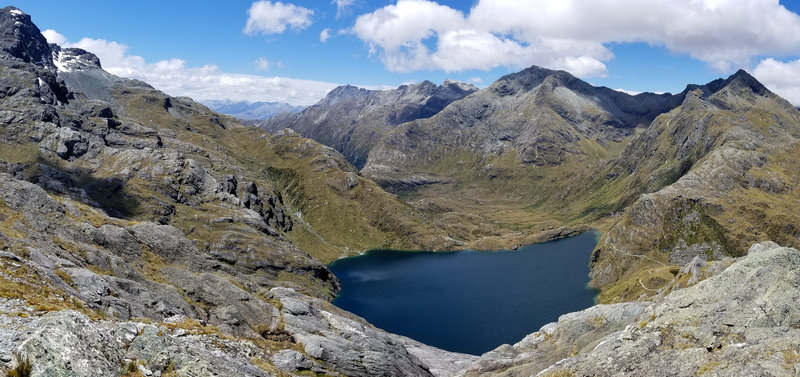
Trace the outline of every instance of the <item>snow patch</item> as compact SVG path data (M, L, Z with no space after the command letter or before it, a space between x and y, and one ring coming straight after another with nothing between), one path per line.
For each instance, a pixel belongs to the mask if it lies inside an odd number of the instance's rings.
M59 72L71 72L72 70L71 68L67 66L63 59L63 52L59 51L58 55L54 57L53 62Z
M25 14L21 11L17 9L12 9L11 8L10 13L15 16L20 16Z

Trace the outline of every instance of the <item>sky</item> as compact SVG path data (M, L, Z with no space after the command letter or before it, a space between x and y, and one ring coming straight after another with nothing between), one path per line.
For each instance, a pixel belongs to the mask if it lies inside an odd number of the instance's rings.
M30 16L49 41L67 47L80 47L97 54L105 70L117 75L142 80L171 95L207 100L286 102L295 105L312 105L337 85L348 84L373 89L386 89L425 80L441 83L447 78L485 87L502 76L534 65L567 71L592 84L635 93L645 91L678 93L689 83L702 84L744 69L796 106L800 103L800 0L480 0L450 1L438 0L308 0L151 1L24 0L15 5Z

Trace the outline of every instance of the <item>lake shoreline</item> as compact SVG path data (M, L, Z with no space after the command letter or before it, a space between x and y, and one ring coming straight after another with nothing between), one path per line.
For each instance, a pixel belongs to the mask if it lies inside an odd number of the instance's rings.
M363 317L380 328L450 351L474 354L480 354L505 343L513 343L563 314L593 306L597 291L588 287L588 265L591 253L598 241L601 232L594 230L574 236L520 247L515 250L497 250L490 252L476 250L440 251L372 250L359 256L339 260L328 266L343 284L333 304ZM502 332L497 330L496 322L508 324Z

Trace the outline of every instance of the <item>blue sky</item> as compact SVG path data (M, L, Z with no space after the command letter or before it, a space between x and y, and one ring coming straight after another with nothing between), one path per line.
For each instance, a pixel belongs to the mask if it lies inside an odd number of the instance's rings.
M333 1L131 1L35 0L14 4L28 14L48 38L64 45L74 45L97 53L106 69L115 74L142 79L172 95L189 95L199 99L221 99L286 102L307 105L315 102L336 84L350 84L372 88L386 88L427 79L439 83L446 78L486 86L501 76L534 64L567 70L593 84L632 91L679 92L689 83L704 83L743 68L754 73L765 84L794 103L800 102L800 4L796 1L756 0L724 0L678 1L670 0L504 1L500 0L450 1L401 0L397 1L341 0ZM327 28L329 36L323 43L321 33Z

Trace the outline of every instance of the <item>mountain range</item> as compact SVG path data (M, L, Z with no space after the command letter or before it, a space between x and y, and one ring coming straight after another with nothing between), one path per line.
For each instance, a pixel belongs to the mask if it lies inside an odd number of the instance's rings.
M380 91L363 89L347 85L335 88L320 102L294 114L282 114L253 125L272 133L289 127L305 137L314 139L339 151L357 168L363 167L370 150L389 130L402 123L432 116L454 101L461 99L478 90L474 86L447 80L440 86L426 80L417 84L405 85L393 90Z
M205 105L217 112L235 117L244 120L262 120L285 112L294 113L304 110L305 106L294 106L287 103L275 102L262 102L258 101L254 102L242 101L220 100L207 100L202 102Z
M427 81L382 92L341 86L307 109L245 124L186 97L172 97L140 81L113 76L91 52L49 44L29 16L13 6L0 11L0 371L17 376L189 376L204 375L280 376L303 375L389 376L648 375L797 375L800 371L800 250L800 203L796 190L800 180L800 111L743 71L703 85L689 85L680 94L629 94L590 85L566 72L534 67L502 77L484 89L450 81L437 85ZM564 316L513 345L504 345L479 357L448 352L379 329L330 303L341 287L325 263L374 248L443 250L508 248L563 237L594 227L604 234L588 262L600 305Z
M648 292L639 285L641 271L648 271L647 287L659 287L671 281L670 266L681 266L696 256L708 259L743 255L751 244L767 237L787 245L798 246L798 203L793 199L797 178L792 170L800 167L793 158L800 133L800 114L795 107L774 94L745 71L702 85L689 85L679 94L642 93L634 96L603 87L595 87L565 72L533 67L507 76L444 107L440 112L389 128L360 120L360 128L373 130L377 141L365 150L368 157L360 173L388 191L397 193L420 211L439 214L438 225L470 247L486 249L508 247L546 238L549 232L559 236L588 227L602 228L605 234L592 260L592 285L603 290L601 301L630 300ZM314 114L318 133L352 122L348 106L335 101L342 91L333 91L326 99L298 114ZM270 130L293 126L295 120L282 123L280 117L269 120ZM322 143L342 148L328 138L307 134Z

